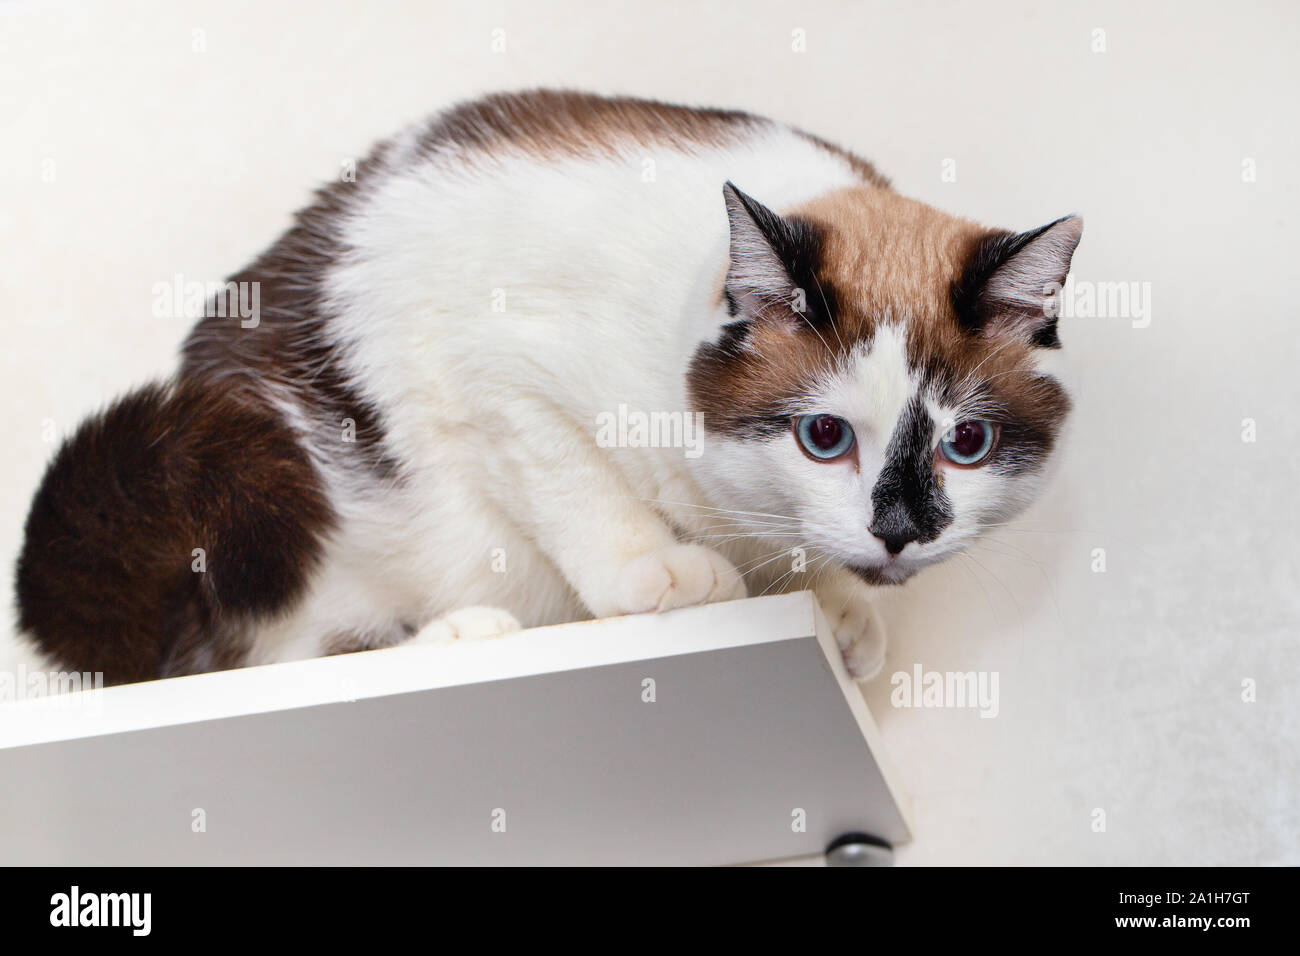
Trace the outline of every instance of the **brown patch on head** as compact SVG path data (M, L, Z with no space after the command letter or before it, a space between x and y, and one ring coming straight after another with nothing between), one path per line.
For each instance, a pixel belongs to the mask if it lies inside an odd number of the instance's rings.
M888 190L859 187L833 191L793 211L793 215L817 225L823 237L818 278L834 287L842 309L837 320L842 331L890 319L941 323L951 317L950 284L961 272L973 242L986 231L972 222L952 216Z
M687 373L693 408L703 412L708 429L740 437L772 437L790 428L791 403L808 394L818 377L834 368L835 352L813 333L791 332L773 325L761 324L750 327L738 322L727 330L718 343L701 346Z

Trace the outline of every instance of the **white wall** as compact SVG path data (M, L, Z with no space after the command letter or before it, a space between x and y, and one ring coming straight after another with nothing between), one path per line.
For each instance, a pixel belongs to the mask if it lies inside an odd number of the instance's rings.
M553 84L744 108L794 122L872 157L905 193L994 224L1024 229L1076 210L1088 221L1075 272L1080 280L1150 282L1150 325L1124 317L1067 319L1061 332L1080 376L1074 437L1056 488L1034 511L963 560L930 571L890 599L894 638L885 674L913 668L998 671L1000 714L891 708L887 677L867 693L915 802L920 837L903 862L1299 863L1297 515L1292 496L1300 455L1296 377L1300 351L1294 292L1299 144L1295 118L1300 9L1289 3L1191 4L638 3L617 7L584 3L21 3L0 8L0 315L3 331L0 562L9 576L28 500L54 447L42 438L47 423L61 433L114 394L171 368L185 325L151 317L152 285L175 275L218 278L244 264L283 228L312 185L406 121L483 90ZM492 30L504 27L508 52L491 52ZM807 53L791 52L793 29L806 29ZM1245 678L1257 681L1257 703L1240 699ZM1106 810L1106 833L1091 832L1094 808ZM1242 442L1245 418L1256 420L1257 442ZM1093 549L1105 548L1106 572L1093 572ZM943 160L956 160L956 182L942 181ZM1254 160L1257 181L1243 182L1243 160ZM1106 52L1092 52L1097 27L1105 31ZM203 30L207 52L193 52L194 30Z

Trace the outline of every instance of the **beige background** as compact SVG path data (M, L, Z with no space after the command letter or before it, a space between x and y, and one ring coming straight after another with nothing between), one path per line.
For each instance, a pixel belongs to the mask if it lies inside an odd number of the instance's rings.
M904 193L991 223L1024 229L1076 210L1088 220L1075 271L1078 280L1150 282L1151 325L1138 329L1129 317L1073 319L1061 330L1080 379L1074 437L1055 488L1035 510L965 559L931 570L890 599L891 656L868 696L915 803L919 840L900 855L903 863L1300 863L1297 546L1297 371L1295 109L1300 16L1292 3L1199 4L499 3L157 3L6 5L0 12L0 315L3 331L0 562L9 576L29 498L59 436L116 393L170 371L185 323L152 317L152 286L176 275L216 279L244 264L282 230L313 184L402 124L460 98L493 89L552 84L749 109L793 122L872 157ZM920 663L927 669L997 671L1001 713L891 708L888 675ZM793 30L806 30L806 53L791 51ZM1255 420L1257 441L1242 441L1243 419ZM1257 681L1257 702L1241 700L1246 679ZM505 30L506 52L491 51L494 29ZM1093 832L1094 810L1106 811L1106 832ZM956 182L942 180L944 160L955 160ZM16 657L5 625L0 657ZM1093 571L1096 549L1105 548L1106 572Z

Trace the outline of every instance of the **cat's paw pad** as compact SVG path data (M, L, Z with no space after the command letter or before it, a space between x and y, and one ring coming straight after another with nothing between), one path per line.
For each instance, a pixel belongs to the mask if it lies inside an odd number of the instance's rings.
M877 675L883 666L886 647L886 637L884 625L878 613L869 601L859 599L847 602L837 614L828 614L828 620L849 674L857 681L865 681Z
M619 571L616 587L618 605L621 613L639 613L669 610L673 608L740 599L746 596L745 586L735 567L716 551L699 545L678 544L633 559Z
M520 630L520 622L509 612L500 608L481 606L472 606L453 611L426 624L410 639L410 643L421 644L432 644L481 639L498 636Z

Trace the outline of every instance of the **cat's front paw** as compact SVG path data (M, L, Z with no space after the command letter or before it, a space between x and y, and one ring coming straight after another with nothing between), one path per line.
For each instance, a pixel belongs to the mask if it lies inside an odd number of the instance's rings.
M745 586L735 567L721 555L709 548L692 544L677 544L640 556L627 563L619 572L616 583L616 599L621 613L639 613L668 610L673 608L740 599L746 596Z
M520 630L520 622L508 611L496 607L472 606L453 611L426 624L410 639L409 644L434 644L494 637Z
M883 666L886 647L886 632L882 619L870 600L861 594L836 590L829 593L818 592L818 597L849 673L855 680L865 681L877 675Z

